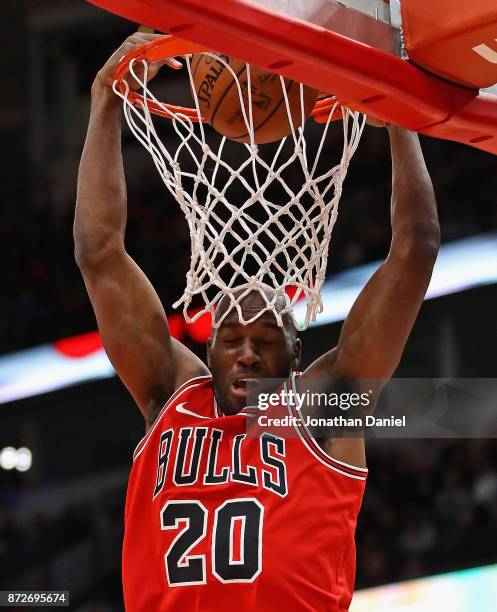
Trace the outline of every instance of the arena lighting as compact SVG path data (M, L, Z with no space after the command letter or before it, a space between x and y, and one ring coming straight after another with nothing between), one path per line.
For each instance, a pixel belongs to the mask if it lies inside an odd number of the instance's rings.
M6 447L0 451L0 468L8 471L14 469L21 472L26 472L32 467L32 454L29 448L23 447L16 449L12 447Z
M17 452L15 448L11 447L4 447L0 452L0 468L5 469L3 470L9 471L15 468L17 463Z
M497 233L488 233L442 245L426 296L426 300L497 282ZM334 276L322 288L323 311L310 327L333 323L344 319L362 288L382 262L378 261L351 269ZM305 315L305 306L298 303L295 310L298 319Z
M112 377L116 374L103 350L100 336L96 331L0 357L0 404L85 382ZM426 299L430 299L476 287L497 283L497 231L442 245ZM330 278L325 284L322 291L323 311L312 326L318 326L343 320L361 289L381 262L374 262L345 271ZM201 343L205 342L210 333L209 321L203 316L196 324L187 325L180 313L169 316L171 334L179 340L187 339ZM296 317L304 318L305 305L296 304Z
M369 612L373 610L381 610L381 612L432 612L436 610L448 610L452 612L495 612L495 586L497 582L497 565L493 565L455 572L359 591L355 594L349 612Z
M28 471L32 465L32 454L29 448L23 447L16 450L14 447L5 447L0 452L0 468L8 471L14 469L21 472Z
M32 455L31 450L25 447L20 447L22 448L17 449L17 463L15 467L18 471L23 472L27 471L31 468L32 464Z

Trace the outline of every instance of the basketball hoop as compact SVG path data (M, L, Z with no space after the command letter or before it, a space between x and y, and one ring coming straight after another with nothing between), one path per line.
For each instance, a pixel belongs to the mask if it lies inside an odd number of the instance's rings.
M265 312L273 312L279 325L283 324L282 316L288 312L298 330L306 329L322 309L320 291L325 278L328 250L344 181L350 160L358 146L365 119L330 96L318 101L311 115L324 126L315 146L310 146L304 136L305 119L302 84L300 88L300 125L294 125L283 77L280 80L291 133L280 142L259 146L255 145L250 80L250 66L246 66L248 101L246 110L241 85L235 73L223 58L192 43L167 36L136 48L122 59L117 68L113 91L122 98L125 117L132 132L150 154L164 183L185 214L191 237L191 261L184 294L173 306L182 306L186 322L193 322L206 313L214 314L215 306L224 295L229 299L229 306L214 324L218 326L235 309L242 324L250 324ZM212 57L230 71L238 90L241 111L250 139L248 144L235 143L222 136L211 133L202 116L190 64L189 54L201 52ZM179 55L185 56L193 105L190 109L162 102L148 88L148 67L151 62ZM337 165L320 170L319 163L332 123L339 117L342 121L343 151ZM249 320L244 318L239 303L253 290L261 295L265 307ZM301 297L307 300L306 320L300 326L293 315L293 307ZM172 129L163 140L159 135L154 120L156 115L170 119ZM205 305L190 319L187 309L198 295ZM285 295L286 307L278 312L275 304L279 295ZM139 85L140 92L132 91L125 78L131 76ZM141 78L137 73L137 66L144 70Z
M125 93L128 88L124 80L130 72L130 64L140 62L150 63L171 57L189 55L187 54L206 52L205 47L167 35L164 37L136 47L125 55L120 62L116 71L116 93L122 97L126 95L130 103L139 108L146 103L151 113L170 119L174 113L182 113L194 122L205 121L199 114L195 108L182 107L162 102L157 103L155 98L146 97L132 90ZM333 109L331 120L342 120L342 115L337 97L329 94L322 94L316 103L311 113L312 118L318 123L326 123L331 110ZM342 104L352 109L353 105L342 100Z

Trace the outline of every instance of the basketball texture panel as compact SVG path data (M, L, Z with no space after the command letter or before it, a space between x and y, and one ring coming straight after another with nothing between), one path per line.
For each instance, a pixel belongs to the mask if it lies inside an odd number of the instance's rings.
M240 91L231 72L219 59L202 54L193 54L191 62L192 75L202 114L215 130L233 140L241 142L250 142L248 130L243 116L241 100L249 121L249 81L246 62L223 55L219 55L230 67L236 75L240 86ZM286 90L292 123L295 128L302 124L311 111L318 97L318 91L307 86L303 87L304 117L302 114L299 83L288 79L281 81L280 76L265 69L250 65L250 86L254 132L254 140L258 144L279 140L292 131L282 87Z

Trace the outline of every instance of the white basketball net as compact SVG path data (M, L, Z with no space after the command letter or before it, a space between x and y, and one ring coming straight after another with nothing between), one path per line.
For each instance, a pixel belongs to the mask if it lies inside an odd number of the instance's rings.
M128 98L129 88L122 95L114 83L114 91L123 99L124 114L132 132L150 154L166 186L185 214L191 237L191 263L183 296L173 306L182 306L186 321L192 322L208 311L214 315L215 305L226 295L230 305L213 325L218 326L235 308L241 323L249 324L267 311L273 312L280 326L285 312L291 316L297 329L305 329L322 309L320 291L325 278L329 245L344 181L350 160L358 146L364 125L364 117L343 107L343 153L337 165L331 167L325 143L332 121L333 107L321 133L311 148L304 137L303 86L300 87L302 125L292 127L291 135L276 144L258 146L254 144L249 65L246 70L248 99L247 111L243 102L242 86L230 66L220 57L212 53L205 53L225 65L236 81L241 107L251 144L233 143L220 135L213 145L213 129L199 122L195 123L182 112L171 111L155 97L148 87L146 62L142 60L144 74L141 79L136 72L137 59L130 62L130 75L140 83L140 92L145 99L160 105L171 119L172 129L164 141L158 136L154 120L163 124L167 122L151 113L146 103L136 108ZM240 305L245 296L252 291L260 293L265 306L253 317L245 320ZM299 325L292 309L300 298L306 298L307 309L304 323ZM201 113L188 57L186 62L195 108L200 119ZM188 309L195 295L202 298L205 306L190 319ZM281 76L282 91L290 124L292 119L284 81ZM277 296L284 294L287 306L278 312L275 307ZM324 149L328 168L318 171L318 162Z

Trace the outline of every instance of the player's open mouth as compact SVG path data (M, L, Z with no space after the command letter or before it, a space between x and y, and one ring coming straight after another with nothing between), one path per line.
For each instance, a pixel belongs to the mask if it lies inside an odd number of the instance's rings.
M246 398L247 394L247 388L251 388L254 385L259 382L259 378L245 377L237 379L232 383L231 387L231 391L232 395L238 398Z

